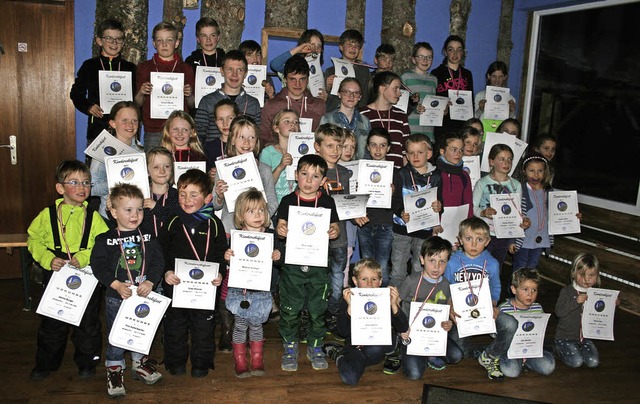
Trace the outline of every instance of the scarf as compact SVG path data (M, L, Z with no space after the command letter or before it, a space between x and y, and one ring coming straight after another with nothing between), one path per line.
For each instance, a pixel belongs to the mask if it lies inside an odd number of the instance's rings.
M212 203L210 203L205 205L195 213L191 214L186 213L182 209L178 209L177 215L181 220L186 227L193 229L200 225L201 222L212 219L214 212Z

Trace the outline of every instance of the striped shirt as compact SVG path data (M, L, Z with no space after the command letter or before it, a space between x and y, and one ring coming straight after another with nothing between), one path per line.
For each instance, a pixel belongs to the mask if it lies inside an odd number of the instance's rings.
M403 166L403 157L405 153L404 148L404 143L407 137L411 134L406 114L399 110L393 107L389 110L378 110L367 107L359 112L370 120L371 129L378 128L384 128L389 132L391 140L391 146L386 159L394 162L394 167L398 169Z
M507 314L512 315L517 312L532 314L539 313L544 313L542 306L536 302L532 303L530 307L526 310L522 309L516 309L513 302L514 299L510 299L499 305L500 312Z
M429 73L425 74L416 73L414 70L408 70L402 74L401 78L403 83L414 93L418 93L420 96L420 102L422 102L427 95L435 95L437 84L437 78ZM434 128L431 126L421 126L419 122L420 120L420 116L415 109L408 117L408 121L411 133L423 133L427 135L433 143L434 141Z

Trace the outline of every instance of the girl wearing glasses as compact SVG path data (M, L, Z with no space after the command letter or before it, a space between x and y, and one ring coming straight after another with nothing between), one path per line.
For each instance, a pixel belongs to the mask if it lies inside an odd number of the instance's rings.
M435 140L433 127L420 125L420 115L426 108L420 103L428 95L436 95L437 78L428 72L432 65L433 59L433 48L428 42L418 42L413 47L411 60L414 65L413 69L405 71L401 77L403 82L413 93L410 103L410 107L415 107L408 117L411 133L425 133L433 144Z

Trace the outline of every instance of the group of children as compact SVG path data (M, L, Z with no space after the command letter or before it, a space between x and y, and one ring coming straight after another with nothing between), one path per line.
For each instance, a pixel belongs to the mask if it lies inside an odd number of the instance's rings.
M80 268L89 265L106 292L106 325L109 333L121 303L135 292L144 297L154 291L169 296L181 281L173 268L176 258L218 263L220 272L211 283L219 288L215 311L169 307L163 321L164 367L174 376L185 374L190 359L192 377L205 377L214 366L216 318L223 318L219 351L233 351L235 374L240 378L264 375L264 325L272 311L280 310L279 332L283 342L282 371L297 371L300 344L306 341L306 353L314 370L327 369L327 356L335 360L344 384L357 384L366 367L385 360L384 373L402 371L409 379L420 379L427 367L440 370L470 354L469 338L458 337L455 311L440 326L449 333L446 357L410 356L401 342L411 341L411 302L451 304L450 285L477 279L490 291L497 331L494 341L477 356L490 378L517 377L523 368L549 375L556 365L550 352L535 360L510 360L505 356L518 325L514 311L542 311L535 301L540 278L536 268L541 252L552 245L545 214L556 141L550 136L539 136L533 152L523 158L518 180L509 176L514 152L505 144L486 149L491 170L474 187L462 164L463 156L479 155L483 139L482 98L477 105L479 113L465 125L447 118L442 129L419 125L423 96L473 88L472 74L462 66L464 41L453 35L443 45L444 63L429 74L434 51L426 41L415 44L412 55L415 68L400 76L392 72L394 48L382 45L374 58L379 68L373 75L357 60L364 41L359 31L347 30L341 35L339 48L345 61L354 62L356 77L341 80L337 96L327 95L336 79L333 69L326 72L326 88L315 98L307 87L310 71L304 55L322 59L323 35L315 29L304 32L297 47L272 61L271 67L283 75L285 87L278 95L267 82L264 108L241 88L249 63L262 63L259 46L251 40L226 53L216 45L221 30L215 21L204 17L195 27L200 48L183 61L174 53L180 43L174 26L162 22L153 29L154 57L136 68L120 58L125 33L120 22L109 20L99 26L96 42L101 48L101 55L83 64L71 94L77 108L90 115L88 139L107 128L117 139L140 152L146 151L151 197L145 199L138 187L122 184L108 188L104 163L93 160L90 168L78 161L63 161L56 171L56 189L62 197L38 216L29 228L29 250L48 276L67 264ZM592 255L577 256L572 272L573 283L562 290L555 312L560 319L556 336L556 352L568 366L598 366L597 350L590 341L578 338L576 331L586 289L598 283L598 262ZM279 291L279 309L271 293L228 287L229 262L234 255L227 242L233 229L275 233L271 292ZM394 161L391 208L368 208L365 217L339 221L333 195L350 193L350 172L339 163L358 159ZM390 287L393 334L391 346L353 346L350 341L350 262L357 245L361 255L351 274L354 287ZM330 223L327 267L284 263L290 206L329 209ZM407 233L410 216L405 210L403 196L436 187L438 199L430 205L435 213L468 204L467 219L460 223L456 246L438 236L444 229L440 226ZM97 287L80 325L72 329L80 378L92 377L102 356L102 333L98 313L101 287ZM185 111L174 111L164 120L150 118L150 71L185 73ZM38 332L38 349L31 379L40 380L60 367L70 325L44 316ZM214 161L245 154L255 157L265 194L252 188L242 193L231 208L224 197L229 185L216 172ZM117 103L108 114L99 108L97 70L135 71L135 100ZM508 194L523 217L524 239L496 239L492 232L491 194ZM125 350L107 343L105 363L110 397L126 395L124 384ZM196 109L194 102L194 68L198 66L220 66L224 81L221 89L204 97ZM287 179L286 170L294 161L287 149L289 135L304 126L313 129L315 154L304 155L295 166L295 180ZM132 352L132 376L150 385L162 379L157 362L142 353ZM501 305L501 266L508 252L515 255L509 287L511 294ZM207 161L206 172L193 169L174 179L173 163L182 161ZM487 84L506 85L506 65L494 62L487 72ZM394 107L406 85L413 91L408 114ZM511 118L495 131L520 134L519 123ZM86 201L91 194L102 197L98 213ZM302 313L308 313L308 334L301 336ZM145 129L144 147L137 143L141 122ZM345 345L323 341L328 331Z

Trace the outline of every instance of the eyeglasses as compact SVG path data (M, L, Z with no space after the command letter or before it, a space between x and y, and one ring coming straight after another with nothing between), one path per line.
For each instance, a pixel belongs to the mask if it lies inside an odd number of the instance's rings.
M108 36L102 37L102 38L106 43L112 44L116 43L119 44L123 44L124 40L125 40L124 37L118 37L116 38Z
M73 187L86 187L88 188L93 186L92 182L87 180L83 181L71 180L72 181L62 182L60 183L62 184L69 185Z
M433 56L421 55L418 55L414 56L415 59L423 61L431 61L433 60Z
M350 98L354 97L356 98L360 97L362 93L359 91L355 91L343 90L339 92L346 97Z

